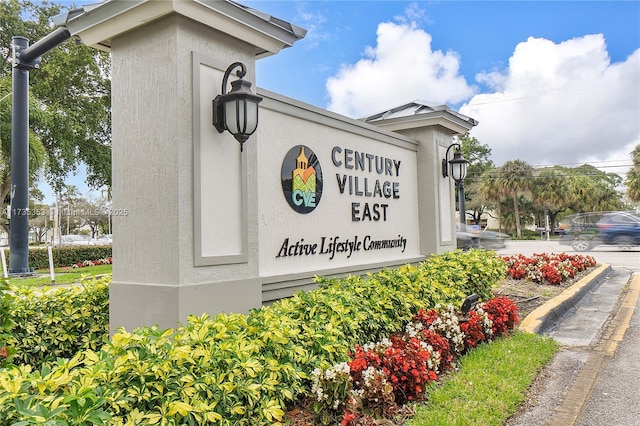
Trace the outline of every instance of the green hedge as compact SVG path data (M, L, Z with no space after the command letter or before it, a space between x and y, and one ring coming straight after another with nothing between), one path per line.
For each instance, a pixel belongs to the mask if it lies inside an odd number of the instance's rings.
M67 267L86 260L94 260L112 257L112 246L81 246L79 247L53 247L52 252L54 267ZM48 252L46 248L31 248L29 251L29 257L28 262L30 267L36 270L49 268ZM9 250L5 250L5 255L8 260L9 257Z
M12 314L14 310L14 297L9 291L8 286L4 280L0 280L0 368L7 366L11 363L15 349L11 345L7 346L8 345L7 341L11 338L14 325L12 318Z
M459 305L468 293L486 294L503 275L505 266L493 252L474 250L434 256L417 266L409 265L360 277L319 280L322 288L309 292L302 292L246 315L190 316L186 324L174 330L159 330L153 327L143 327L131 333L121 330L99 350L83 350L71 359L63 359L32 372L30 366L0 369L0 423L58 421L62 424L157 424L176 425L181 424L258 425L272 424L282 419L287 406L306 395L310 389L309 376L315 367L325 368L347 359L349 350L356 343L376 341L397 331L420 309L448 303ZM55 337L44 330L41 339L47 341ZM64 317L58 312L51 312L51 318Z
M104 278L85 282L79 286L56 288L43 288L23 287L14 289L11 336L6 344L16 350L14 362L18 364L29 364L37 368L45 362L54 362L58 358L71 358L79 351L87 349L98 350L109 336L109 299L108 284L111 278Z

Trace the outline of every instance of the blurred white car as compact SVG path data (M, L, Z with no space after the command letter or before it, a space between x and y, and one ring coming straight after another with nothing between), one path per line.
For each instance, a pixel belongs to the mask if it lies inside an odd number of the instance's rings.
M105 234L101 236L94 240L96 245L111 245L112 243L112 234Z
M64 246L86 246L95 245L95 242L91 240L80 235L64 235L60 237L61 245Z

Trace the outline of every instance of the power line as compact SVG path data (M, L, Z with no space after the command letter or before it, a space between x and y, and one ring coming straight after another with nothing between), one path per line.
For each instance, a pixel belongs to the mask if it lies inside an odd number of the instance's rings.
M569 163L563 163L552 165L531 165L535 168L540 168L560 166L565 167L563 166L579 165L577 166L586 165L590 165L594 167L598 167L597 165L608 163L615 163L625 161L629 161L629 158L624 158L626 159L612 160L593 161L590 163L579 162ZM633 165L620 165L618 166L599 166L602 167L628 167Z
M578 173L566 174L540 175L532 175L528 176L522 175L521 178L534 179L544 179L563 178L578 177L601 176L604 172L594 172L590 173ZM506 174L498 172L494 174L497 176L486 176L481 173L471 173L466 177L473 177L474 179L485 180L493 180L502 178Z

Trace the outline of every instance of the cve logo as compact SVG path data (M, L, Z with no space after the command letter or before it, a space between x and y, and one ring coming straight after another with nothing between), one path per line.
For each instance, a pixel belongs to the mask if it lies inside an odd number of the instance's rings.
M281 178L283 193L285 198L292 209L299 213L304 214L309 213L315 209L319 203L322 195L323 185L322 172L320 164L316 155L311 149L303 145L297 145L290 149L284 157L281 170Z

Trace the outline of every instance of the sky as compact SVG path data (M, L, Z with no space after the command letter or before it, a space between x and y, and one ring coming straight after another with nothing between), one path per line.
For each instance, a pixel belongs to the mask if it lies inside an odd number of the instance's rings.
M498 166L509 160L521 159L533 166L560 165L572 167L586 163L625 177L631 162L630 152L640 141L640 1L342 1L338 0L316 1L283 0L279 1L245 1L241 3L299 26L308 31L305 38L275 55L256 62L256 85L265 89L354 118L360 118L417 100L443 104L478 121L470 135L491 149L491 159Z
M418 2L394 1L249 1L244 4L309 30L306 37L278 54L258 61L256 65L257 86L354 118L360 118L420 99L449 107L477 120L480 124L471 130L471 136L491 148L491 158L497 166L509 160L521 159L533 166L554 165L575 166L586 163L624 175L631 162L630 152L640 141L640 1L440 1Z

